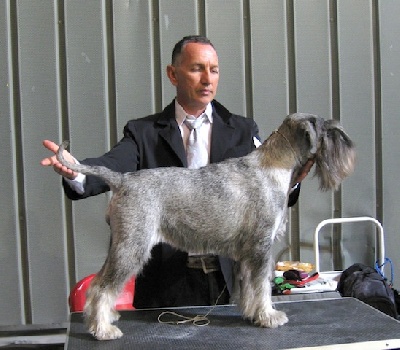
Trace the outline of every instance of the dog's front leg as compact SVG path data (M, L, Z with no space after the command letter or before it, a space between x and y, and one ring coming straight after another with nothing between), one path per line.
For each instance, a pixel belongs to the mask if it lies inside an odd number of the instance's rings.
M260 291L256 295L258 306L254 320L254 323L262 327L275 328L289 322L285 312L274 309L272 304L271 295L272 287L271 289L272 272L269 267L268 270L265 274L261 273L259 276L255 276L255 289Z
M240 306L245 318L252 320L255 324L262 327L275 328L288 322L288 318L284 312L274 309L272 304L271 295L271 285L272 271L270 267L270 262L268 257L263 259L251 259L241 263L241 280L240 291L241 289Z

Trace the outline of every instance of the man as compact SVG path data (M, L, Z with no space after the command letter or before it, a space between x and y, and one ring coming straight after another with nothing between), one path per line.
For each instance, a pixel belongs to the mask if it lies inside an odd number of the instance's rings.
M168 78L176 89L176 99L161 112L139 119L129 121L124 128L124 136L109 152L98 158L89 158L80 162L91 165L102 165L119 172L130 172L142 169L170 166L185 167L199 167L188 164L189 144L193 130L186 125L186 120L202 118L205 122L196 130L196 140L205 149L206 155L202 165L221 161L228 158L244 156L249 153L259 144L257 126L254 121L231 113L214 99L217 91L219 76L218 56L212 44L207 38L200 36L190 36L184 38L175 45L172 55L172 63L166 67ZM160 244L153 249L151 259L137 278L134 304L136 308L194 305L211 305L215 303L228 303L232 284L232 261L214 256L197 256L177 250L165 244ZM99 194L109 190L108 184L95 177L78 174L63 166L53 156L42 160L41 165L52 166L56 172L63 176L63 184L65 192L70 199L76 200ZM42 142L46 148L55 153L59 147L54 142L46 140ZM299 186L291 193L290 204L295 204L299 193ZM77 161L66 151L65 158L70 161ZM305 170L299 181L307 174L311 164Z

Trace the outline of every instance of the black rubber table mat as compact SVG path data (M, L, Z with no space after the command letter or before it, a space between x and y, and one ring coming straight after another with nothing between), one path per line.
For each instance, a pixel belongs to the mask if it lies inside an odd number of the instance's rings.
M116 323L125 335L120 339L109 341L97 341L88 332L83 324L82 313L72 313L66 349L176 349L281 349L342 344L394 339L400 339L400 322L353 298L334 299L288 302L280 302L275 304L276 309L285 311L290 321L283 326L274 329L258 328L242 318L236 306L219 306L213 309L209 316L210 324L206 326L198 326L191 324L172 325L159 323L157 318L164 309L125 311L121 312L121 317ZM167 309L188 317L205 314L211 309L207 307L191 307ZM390 348L388 343L385 348Z

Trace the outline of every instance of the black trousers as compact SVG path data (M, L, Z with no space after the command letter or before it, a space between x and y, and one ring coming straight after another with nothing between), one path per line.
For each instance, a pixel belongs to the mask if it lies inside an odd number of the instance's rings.
M196 269L187 267L187 253L175 249L168 254L167 259L161 259L156 249L162 249L157 246L153 252L153 258L145 268L141 275L137 276L135 293L134 306L138 308L170 307L189 306L198 306L220 304L228 304L230 296L225 284L224 276L220 270L208 273L206 273L201 269Z

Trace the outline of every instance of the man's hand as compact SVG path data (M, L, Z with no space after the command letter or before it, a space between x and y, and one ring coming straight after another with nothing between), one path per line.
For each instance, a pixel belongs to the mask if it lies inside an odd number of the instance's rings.
M42 159L41 164L43 166L53 166L54 171L59 174L67 178L71 179L75 179L79 174L66 167L61 164L57 159L55 155L52 156L47 158ZM59 148L57 144L49 140L43 140L43 146L55 154L56 154ZM75 163L75 161L71 154L67 151L64 151L63 154L65 159L71 163Z

